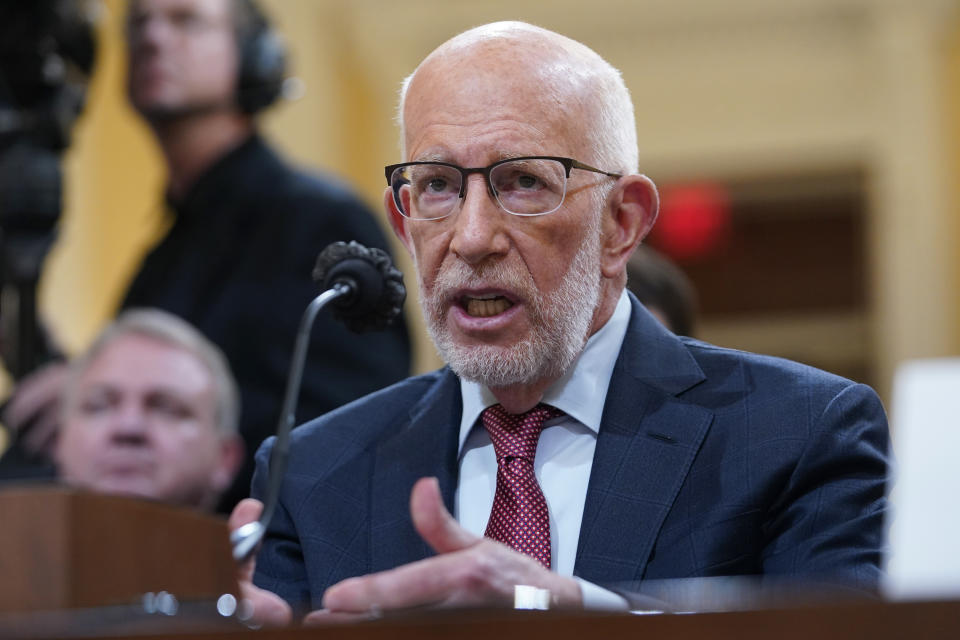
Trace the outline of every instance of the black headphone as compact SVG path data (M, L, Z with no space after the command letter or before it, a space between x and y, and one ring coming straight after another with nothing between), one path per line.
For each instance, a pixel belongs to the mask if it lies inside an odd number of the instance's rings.
M243 112L252 115L269 106L281 95L286 74L287 51L282 39L271 26L266 16L253 0L235 0L235 7L238 33L237 34L240 57L237 86L237 103Z

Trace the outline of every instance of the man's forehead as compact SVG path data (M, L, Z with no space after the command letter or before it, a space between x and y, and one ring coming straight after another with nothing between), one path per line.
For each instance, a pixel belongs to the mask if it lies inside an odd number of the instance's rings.
M411 161L430 162L447 162L456 164L456 159L459 154L456 150L440 146L436 146L418 153L416 157L410 159ZM488 162L493 163L503 160L507 160L537 154L533 154L528 150L509 150L495 146L484 149L484 156L488 158Z
M505 87L511 86L521 88L531 81L548 77L554 66L551 59L562 55L562 51L546 49L526 40L484 40L465 46L451 48L441 47L428 56L418 68L411 84L410 93L415 95L423 84L430 85L452 76L482 78L489 86L496 82ZM470 86L460 87L469 90Z
M128 9L129 16L148 13L157 13L170 14L174 13L203 15L211 17L218 17L228 14L232 11L235 0L131 0Z
M558 121L581 118L584 105L592 99L595 87L596 67L580 50L566 46L567 39L555 34L538 30L531 33L521 32L514 37L473 39L452 46L456 39L438 48L418 67L407 88L404 103L404 119L407 126L417 126L421 120L436 121L434 113L443 113L445 106L458 105L457 120L449 124L468 125L471 119L481 120L502 117L541 126L546 118Z
M448 73L429 73L419 77L417 82L411 84L405 105L404 121L405 149L409 160L432 160L454 162L481 162L485 164L506 158L529 155L568 155L575 152L583 135L585 119L581 101L573 97L565 100L557 92L557 84L551 87L527 74L516 75L489 73L473 73L461 70Z
M181 346L150 335L135 333L128 333L117 336L100 350L81 374L85 381L107 378L116 378L119 382L154 381L171 386L192 386L202 381L206 386L212 378L212 374L198 355Z

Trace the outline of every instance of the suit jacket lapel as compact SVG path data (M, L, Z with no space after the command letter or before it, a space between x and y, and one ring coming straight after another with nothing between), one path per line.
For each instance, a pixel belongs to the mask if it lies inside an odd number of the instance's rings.
M431 556L433 552L414 530L409 512L410 490L420 477L437 476L446 507L452 514L458 473L457 452L458 432L462 410L462 403L459 382L456 376L446 370L441 376L440 380L410 412L408 426L378 445L374 454L371 490L371 545L372 571L383 570Z
M703 380L704 374L681 341L663 328L631 295L633 307L631 321L609 386L588 489L574 574L597 584L641 579L662 523L674 501L713 419L713 413L702 407L685 403L676 396Z

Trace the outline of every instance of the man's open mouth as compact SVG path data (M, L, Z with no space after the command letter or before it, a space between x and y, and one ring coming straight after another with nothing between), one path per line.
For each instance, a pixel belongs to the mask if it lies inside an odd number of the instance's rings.
M468 315L481 318L490 317L497 315L504 312L513 306L513 302L502 296L491 294L491 295L478 297L468 296L464 296L461 301L461 305Z

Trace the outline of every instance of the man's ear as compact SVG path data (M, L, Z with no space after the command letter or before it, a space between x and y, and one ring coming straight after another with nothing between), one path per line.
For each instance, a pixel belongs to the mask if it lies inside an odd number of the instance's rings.
M625 272L627 262L634 249L650 231L656 219L659 209L659 196L655 184L643 174L632 174L620 178L609 197L607 213L603 221L603 247L600 266L605 277L614 278Z
M407 230L407 218L400 213L396 205L392 188L388 186L384 192L384 207L387 213L391 226L395 233L404 245L410 255L413 255L410 239Z

